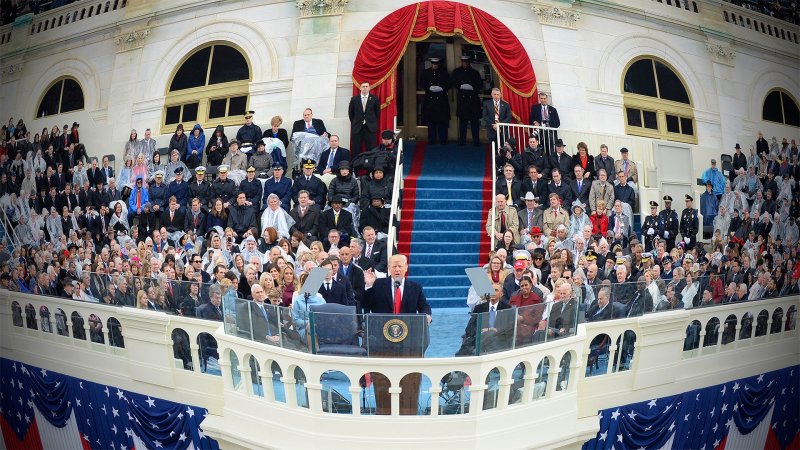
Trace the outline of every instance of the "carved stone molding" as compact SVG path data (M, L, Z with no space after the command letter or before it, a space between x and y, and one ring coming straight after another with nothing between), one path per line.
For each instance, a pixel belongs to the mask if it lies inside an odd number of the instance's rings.
M573 8L569 7L538 4L537 2L532 2L531 7L532 11L536 14L540 23L555 26L572 29L577 29L577 23L581 17L580 12Z
M343 14L346 6L347 6L350 0L296 0L295 4L300 11L300 15L303 17L313 16L332 15Z
M14 63L0 68L0 79L2 79L2 82L6 82L18 79L21 75L23 70L23 63Z
M145 44L145 42L150 32L149 28L139 30L134 30L120 33L114 38L117 53L129 51L135 49L142 48Z
M736 50L729 45L707 42L706 47L713 61L728 65L734 65L734 60L736 56Z

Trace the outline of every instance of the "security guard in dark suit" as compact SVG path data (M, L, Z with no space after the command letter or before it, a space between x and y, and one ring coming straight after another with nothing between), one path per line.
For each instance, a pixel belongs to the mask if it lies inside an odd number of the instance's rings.
M686 207L682 212L680 222L680 231L687 249L693 249L696 243L696 236L699 230L698 210L693 208L693 197L687 194L685 197Z
M654 201L650 201L650 213L643 221L641 229L645 245L645 251L648 252L652 251L654 247L654 240L663 234L663 225L660 217L657 213L658 203Z
M659 214L663 227L663 231L661 235L664 239L666 244L666 251L669 252L675 247L675 240L679 231L680 223L676 212L671 209L672 197L666 194L663 199L665 205L664 209Z
M246 169L247 177L239 184L239 192L245 193L247 201L248 201L256 212L260 212L261 201L263 194L263 189L261 181L255 177L256 168L251 165Z

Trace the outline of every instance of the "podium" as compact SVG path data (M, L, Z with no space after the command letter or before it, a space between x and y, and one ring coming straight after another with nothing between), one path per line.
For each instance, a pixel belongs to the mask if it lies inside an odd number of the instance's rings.
M422 358L429 343L429 333L427 319L425 314L366 314L365 319L365 334L367 341L368 357L407 358ZM399 385L401 389L400 400L400 415L417 415L418 409L418 402L421 374L417 373L405 375ZM373 374L372 377L375 394L376 406L376 415L391 415L391 396L389 392L390 382L386 377L379 374Z

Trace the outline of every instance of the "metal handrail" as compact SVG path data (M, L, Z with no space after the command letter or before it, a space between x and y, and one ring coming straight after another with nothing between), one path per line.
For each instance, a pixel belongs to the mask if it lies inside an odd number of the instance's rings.
M2 225L6 231L6 238L12 241L14 248L18 248L21 247L22 243L17 234L15 228L11 224L4 210L0 215L2 218Z
M492 185L492 194L490 210L491 212L491 226L490 247L489 252L493 251L495 246L495 228L496 210L495 206L496 188L495 176L496 174L496 157L498 149L496 141L492 141L492 165L491 169Z
M397 239L397 228L395 225L395 217L399 220L401 209L399 204L400 192L403 186L403 167L402 162L403 140L399 138L397 148L395 170L393 182L393 189L391 202L389 226L388 230L387 247L388 256L394 256Z

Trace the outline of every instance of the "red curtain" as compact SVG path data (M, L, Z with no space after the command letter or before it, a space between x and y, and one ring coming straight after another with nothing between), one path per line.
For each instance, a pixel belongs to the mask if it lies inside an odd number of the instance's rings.
M505 25L484 11L467 5L448 1L429 1L406 6L393 12L380 21L367 35L356 56L353 73L353 95L357 94L361 82L369 82L373 87L373 92L381 101L381 129L391 129L397 112L396 93L396 68L404 54L409 41L421 41L433 34L449 36L458 35L471 43L483 46L491 63L498 75L503 97L511 106L513 116L516 121L527 123L531 107L537 101L535 75L527 53L517 38Z

